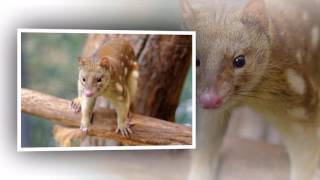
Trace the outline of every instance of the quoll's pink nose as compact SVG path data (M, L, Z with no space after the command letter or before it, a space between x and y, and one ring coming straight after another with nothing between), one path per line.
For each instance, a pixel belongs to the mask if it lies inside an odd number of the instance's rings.
M84 93L86 97L90 97L94 95L92 94L94 94L92 90L90 90L86 89L84 92Z
M221 97L220 97L214 93L210 92L205 92L201 94L199 98L199 103L202 108L208 109L212 109L217 108L221 105L222 101Z

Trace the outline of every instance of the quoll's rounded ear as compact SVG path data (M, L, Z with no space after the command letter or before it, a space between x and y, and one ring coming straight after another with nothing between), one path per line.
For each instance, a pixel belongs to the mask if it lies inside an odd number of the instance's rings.
M200 8L202 11L201 7L196 8L195 6L191 6L190 2L189 1L191 0L180 0L180 6L182 18L182 24L183 28L190 29L192 29L192 27L197 16L199 16Z
M102 57L100 60L100 66L105 67L109 67L109 62L110 64L108 57Z
M85 65L85 61L84 58L80 57L77 57L78 61L78 64L81 66Z
M248 4L246 6L243 11L243 15L241 20L242 22L243 23L250 26L254 26L258 27L261 31L267 32L269 23L265 5L265 2L262 0L249 0Z

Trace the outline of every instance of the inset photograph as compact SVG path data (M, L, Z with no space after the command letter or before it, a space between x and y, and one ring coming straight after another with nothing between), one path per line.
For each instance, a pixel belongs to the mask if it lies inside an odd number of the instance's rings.
M80 150L121 150L144 149L195 149L195 32L189 31L122 31L96 30L18 29L18 118L17 128L18 136L18 151L57 151Z

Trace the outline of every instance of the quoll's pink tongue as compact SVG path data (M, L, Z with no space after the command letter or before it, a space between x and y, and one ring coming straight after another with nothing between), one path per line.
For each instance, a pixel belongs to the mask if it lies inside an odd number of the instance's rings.
M86 97L90 97L93 96L94 93L90 90L85 90L84 93Z
M214 93L210 92L205 92L201 94L199 98L199 103L202 108L209 109L213 109L217 108L221 105L222 101L220 97Z

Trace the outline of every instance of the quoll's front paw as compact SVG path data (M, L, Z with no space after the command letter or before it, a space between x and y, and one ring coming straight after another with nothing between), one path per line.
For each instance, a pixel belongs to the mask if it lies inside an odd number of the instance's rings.
M70 105L71 109L75 112L80 112L81 108L81 97L78 97L73 100L72 101Z
M116 133L119 133L120 132L122 136L127 137L131 136L129 135L132 134L132 130L130 128L131 124L127 123L123 123L125 124L118 124L118 126L116 130Z
M82 135L86 136L88 133L88 126L81 123L80 128L81 133L82 131Z

